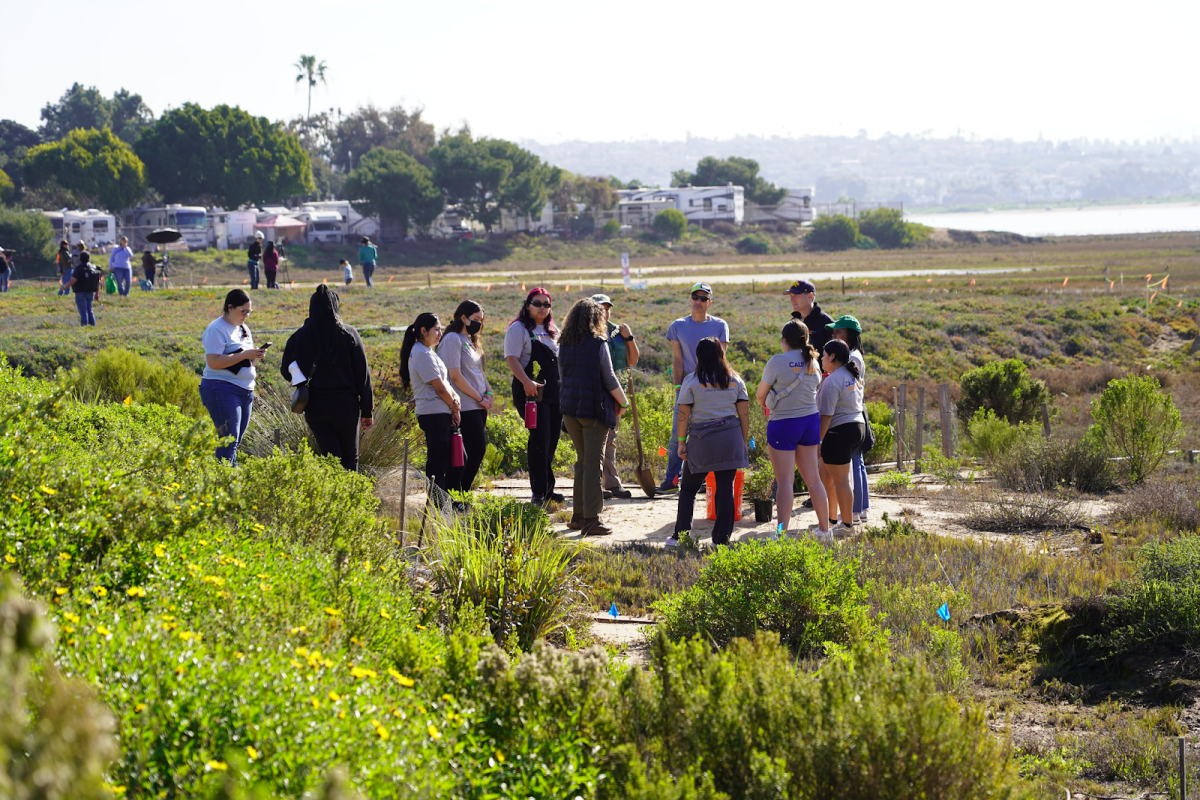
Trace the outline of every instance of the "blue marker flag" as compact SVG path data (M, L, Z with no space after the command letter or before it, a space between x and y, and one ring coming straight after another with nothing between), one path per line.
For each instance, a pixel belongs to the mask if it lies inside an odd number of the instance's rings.
M752 451L755 447L755 438L751 437L749 441L749 447Z
M609 615L615 619L619 616L619 613L615 602L613 602L608 612Z
M945 621L950 621L950 612L949 608L948 603L943 603L937 610L937 615Z

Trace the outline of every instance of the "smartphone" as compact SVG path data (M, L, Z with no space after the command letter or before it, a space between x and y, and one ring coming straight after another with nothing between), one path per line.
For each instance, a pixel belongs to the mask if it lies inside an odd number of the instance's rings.
M269 348L273 345L273 342L269 341L264 343L261 347L261 349L265 350Z

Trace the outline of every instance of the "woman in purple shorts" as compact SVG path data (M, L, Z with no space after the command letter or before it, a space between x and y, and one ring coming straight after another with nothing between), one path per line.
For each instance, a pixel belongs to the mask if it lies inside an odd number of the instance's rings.
M820 443L820 417L817 405L817 394L821 379L819 356L809 341L809 331L802 321L792 320L783 327L781 342L784 352L773 357L766 364L755 396L768 417L767 434L770 458L777 485L776 497L778 528L786 531L792 513L794 470L798 468L810 492L818 522L816 530L818 538L829 537L827 496L819 476L818 448Z

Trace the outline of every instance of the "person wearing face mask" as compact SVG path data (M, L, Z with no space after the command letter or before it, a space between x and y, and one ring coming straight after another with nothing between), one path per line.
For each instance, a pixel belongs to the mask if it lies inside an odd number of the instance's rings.
M564 495L556 492L553 465L563 422L560 404L560 380L558 360L558 329L554 323L551 310L552 302L548 291L537 286L528 293L519 313L507 329L504 342L504 355L513 377L512 385L514 408L518 414L525 414L527 403L535 403L536 425L529 430L527 453L532 500L535 505L566 502Z
M444 492L448 487L448 475L451 468L451 445L452 427L460 422L461 398L450 385L448 371L435 349L442 336L443 328L437 315L425 311L406 329L401 350L400 376L403 386L411 391L419 427L425 435L427 452L425 472L431 484Z
M470 492L486 451L486 419L493 405L493 393L484 372L484 361L480 338L484 317L482 306L472 300L463 300L456 309L453 320L447 327L437 348L437 353L446 366L450 380L461 399L460 428L465 452L464 465L460 467L451 467L448 476L448 490Z

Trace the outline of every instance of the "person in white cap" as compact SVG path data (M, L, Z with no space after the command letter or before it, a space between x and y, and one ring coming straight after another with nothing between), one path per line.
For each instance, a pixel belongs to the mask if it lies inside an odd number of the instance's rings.
M260 231L255 231L254 240L249 247L247 253L247 269L249 274L250 286L252 290L258 288L260 276L259 266L263 253L263 244L264 234Z
M590 298L602 308L606 325L609 351L614 369L623 387L628 387L630 378L628 370L637 364L640 354L634 335L626 323L616 324L611 321L613 303L610 297L604 294L596 294ZM603 499L617 498L626 500L632 497L632 493L623 488L616 464L616 436L617 428L609 429L605 446L602 475L603 481Z

